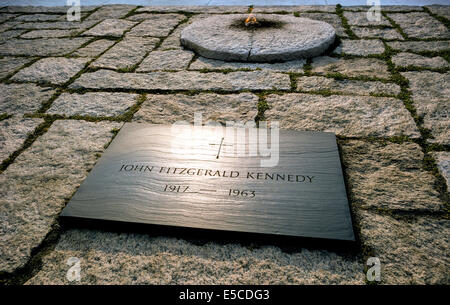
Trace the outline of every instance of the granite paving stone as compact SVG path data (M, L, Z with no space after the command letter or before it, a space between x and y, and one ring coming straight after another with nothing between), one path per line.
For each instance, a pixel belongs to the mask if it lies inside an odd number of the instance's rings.
M438 143L448 145L450 144L450 105L448 97L450 96L450 90L448 85L450 81L450 73L441 73L426 71L421 72L406 72L400 73L409 80L409 87L412 92L412 98L418 115L423 117L423 126L431 131L433 138L427 140L432 143Z
M438 56L432 57L427 57L411 53L406 52L402 52L397 54L392 57L392 61L396 66L403 67L408 67L412 66L413 67L428 68L437 69L446 68L450 67L448 61L443 58Z
M17 16L14 20L16 21L29 22L33 22L52 21L61 21L65 20L66 15L52 14L28 14L24 15Z
M408 37L424 39L425 38L450 38L450 30L443 24L428 14L424 12L412 12L410 13L398 13L388 14L388 16L394 20L402 29L406 33Z
M190 51L180 50L169 50L165 51L154 51L149 54L142 62L136 70L138 72L160 71L169 70L186 70L189 64L194 56L194 53Z
M83 33L84 36L104 36L121 37L125 31L136 25L136 22L120 19L106 19L101 22Z
M224 90L235 91L248 89L259 90L268 90L273 89L288 90L290 87L290 80L288 75L278 73L262 71L220 73L202 73L194 71L164 72L136 73L119 73L107 70L101 70L91 73L84 73L69 86L73 88L110 89L149 89L166 90Z
M57 84L62 84L68 81L80 71L84 68L89 59L85 58L77 58L54 57L50 58L44 58L21 70L12 77L11 79L15 81L28 82L48 83Z
M100 8L91 14L85 19L88 20L97 20L95 21L111 18L122 18L126 16L131 11L137 7L133 5L107 5L109 6L104 6Z
M24 39L33 38L57 38L74 36L80 32L80 30L34 30L32 31L31 31L21 35L20 38L26 38Z
M0 10L0 12L17 13L40 13L47 14L51 13L60 14L66 14L68 9L68 6L6 6ZM81 6L81 10L85 12L91 11L97 8L96 6Z
M447 185L447 192L450 192L450 152L442 151L440 152L433 152L432 154L434 158L436 161L438 169L440 173L445 180Z
M97 22L93 21L74 22L72 21L61 21L59 22L29 22L19 23L13 27L16 29L33 29L37 30L52 29L59 29L64 30L73 29L84 30L93 26Z
M184 15L176 14L153 14L150 19L146 19L131 30L126 36L148 37L146 36L159 37L164 37L168 35L182 20L186 18Z
M432 13L445 18L450 19L450 6L448 5L429 5L431 6L426 6L430 11Z
M379 25L387 26L391 26L391 24L385 17L381 15L379 22L378 20L374 20L367 18L367 10L363 11L365 12L356 12L344 11L344 16L347 20L349 25L354 26L381 26Z
M130 107L137 103L138 94L99 92L90 92L83 94L71 93L63 93L53 102L50 108L46 113L51 114L55 114L67 116L80 116L103 117L115 117L123 114L130 109Z
M277 72L290 72L303 73L303 67L306 63L305 59L284 62L282 63L260 63L238 62L228 62L201 57L199 57L189 66L189 70L205 70L203 69L212 70L265 70Z
M289 254L274 246L264 246L254 249L234 243L221 244L211 241L201 246L182 239L167 237L152 237L142 234L130 234L71 229L63 233L54 251L43 257L43 269L30 279L26 284L68 284L66 277L67 269L66 262L69 257L77 257L81 259L82 273L80 284L318 284L323 283L364 284L363 266L359 257L351 257L324 250L302 249Z
M2 57L4 58L0 58L0 78L3 78L9 75L23 66L29 63L33 60L35 60L33 58L15 57Z
M378 81L367 81L367 82L355 80L337 80L320 76L302 76L297 79L297 90L304 91L330 91L350 95L368 95L373 94L396 95L400 93L400 86L392 83L385 83Z
M64 55L73 51L78 48L85 43L89 41L89 38L52 38L48 39L37 39L33 40L17 39L11 39L0 45L0 55L9 55L16 56L14 55L37 56L53 56Z
M390 47L396 50L405 51L416 52L435 51L437 52L446 50L450 50L450 41L392 41L387 43Z
M351 77L367 77L388 79L390 76L386 63L382 60L373 58L349 59L341 59L325 56L313 58L312 63L312 72L317 74L324 75L331 73L339 73Z
M203 93L195 95L186 95L182 94L168 95L147 95L147 99L142 105L140 109L133 117L133 121L158 124L171 123L179 121L193 122L195 113L202 113L203 125L208 121L220 122L225 125L227 121L240 122L254 121L258 111L257 110L258 97L252 93L230 94L225 95L209 93Z
M27 30L6 30L8 31L0 32L0 43L2 43L12 38L15 38L19 36Z
M29 259L33 249L40 245L45 237L50 231L55 221L65 204L67 198L70 198L97 160L96 154L103 152L105 146L112 138L111 129L120 127L122 123L110 122L91 122L68 120L60 120L54 122L47 132L36 140L32 145L16 158L0 176L1 193L0 198L2 245L0 249L0 271L10 273L25 265Z
M363 208L409 211L419 211L428 212L443 211L445 207L444 202L440 200L438 191L434 188L435 178L433 174L423 170L423 159L424 155L420 146L415 143L383 143L349 140L340 144L343 152L343 160L346 171L348 184L354 207Z
M354 33L354 34L360 38L382 38L388 40L402 40L404 39L401 35L396 29L392 28L380 28L364 27L352 26L351 29Z
M385 50L384 45L381 40L373 40L375 39L367 40L347 40L343 39L339 47L334 50L334 53L341 54L354 55L361 56L365 56L377 54L382 54Z
M448 219L435 218L423 216L410 221L398 220L389 216L366 211L360 211L361 238L366 245L373 248L374 256L380 258L381 268L381 283L397 285L423 284L439 284L444 285L448 284L449 259L447 254L449 245L450 223Z
M96 57L110 47L116 42L112 40L103 39L99 39L92 42L82 48L80 48L71 54L71 55L75 56L84 57L92 57L90 58Z
M49 100L56 91L54 89L47 87L42 87L35 84L0 84L0 92L3 92L0 96L0 113L6 113L9 115L22 115L28 113L33 113L40 109L43 103Z
M146 54L152 50L160 40L157 38L152 38L148 37L144 38L131 37L127 37L108 50L92 63L90 66L94 68L124 69L129 69L143 60Z
M12 153L21 148L23 144L29 135L32 134L37 126L44 121L43 119L23 118L18 117L15 117L0 121L0 163L8 158Z
M270 121L279 121L281 128L286 129L323 131L334 132L339 135L350 137L388 137L404 135L413 138L418 138L420 134L412 118L400 100L393 98L361 96L349 96L333 95L325 97L318 95L295 93L281 95L269 95L266 99L270 109L265 111L265 118Z

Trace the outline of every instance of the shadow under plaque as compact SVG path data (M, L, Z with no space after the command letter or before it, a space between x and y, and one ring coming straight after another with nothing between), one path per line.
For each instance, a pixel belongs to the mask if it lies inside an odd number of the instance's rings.
M157 125L134 123L126 123L122 128L70 201L61 214L73 226L80 220L91 222L144 225L163 231L172 231L174 227L179 231L218 232L251 236L261 235L285 238L305 238L341 241L354 241L355 239L336 139L334 133L320 132L279 130L279 142L271 129L249 129L230 127L208 127Z

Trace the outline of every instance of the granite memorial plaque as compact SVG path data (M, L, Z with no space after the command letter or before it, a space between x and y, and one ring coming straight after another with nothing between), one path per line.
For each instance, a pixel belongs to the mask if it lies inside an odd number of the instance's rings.
M354 234L336 139L333 133L280 130L278 139L271 136L269 128L264 135L261 129L250 129L230 127L216 127L174 126L127 123L122 128L63 211L61 216L169 226L242 232L354 241Z

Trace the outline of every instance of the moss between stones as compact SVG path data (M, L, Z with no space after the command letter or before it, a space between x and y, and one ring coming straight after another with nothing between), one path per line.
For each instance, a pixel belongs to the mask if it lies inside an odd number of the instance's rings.
M348 23L348 22L347 18L346 18L343 13L345 11L343 10L341 5L337 3L336 8L336 14L340 17L342 25L344 29L346 34L347 34L349 39L358 39L358 38L351 29Z

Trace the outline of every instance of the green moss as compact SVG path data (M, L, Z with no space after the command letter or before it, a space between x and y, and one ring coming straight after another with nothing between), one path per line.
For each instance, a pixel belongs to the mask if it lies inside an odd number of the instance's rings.
M351 29L347 19L344 15L344 10L343 10L341 5L339 4L337 5L336 6L336 14L340 17L342 25L349 39L358 39L358 38Z
M8 113L3 113L1 114L0 115L0 121L7 119L13 116L11 115L6 114Z
M406 41L408 39L408 37L401 27L391 18L384 12L382 11L381 13L383 17L385 17L392 25L402 36Z

